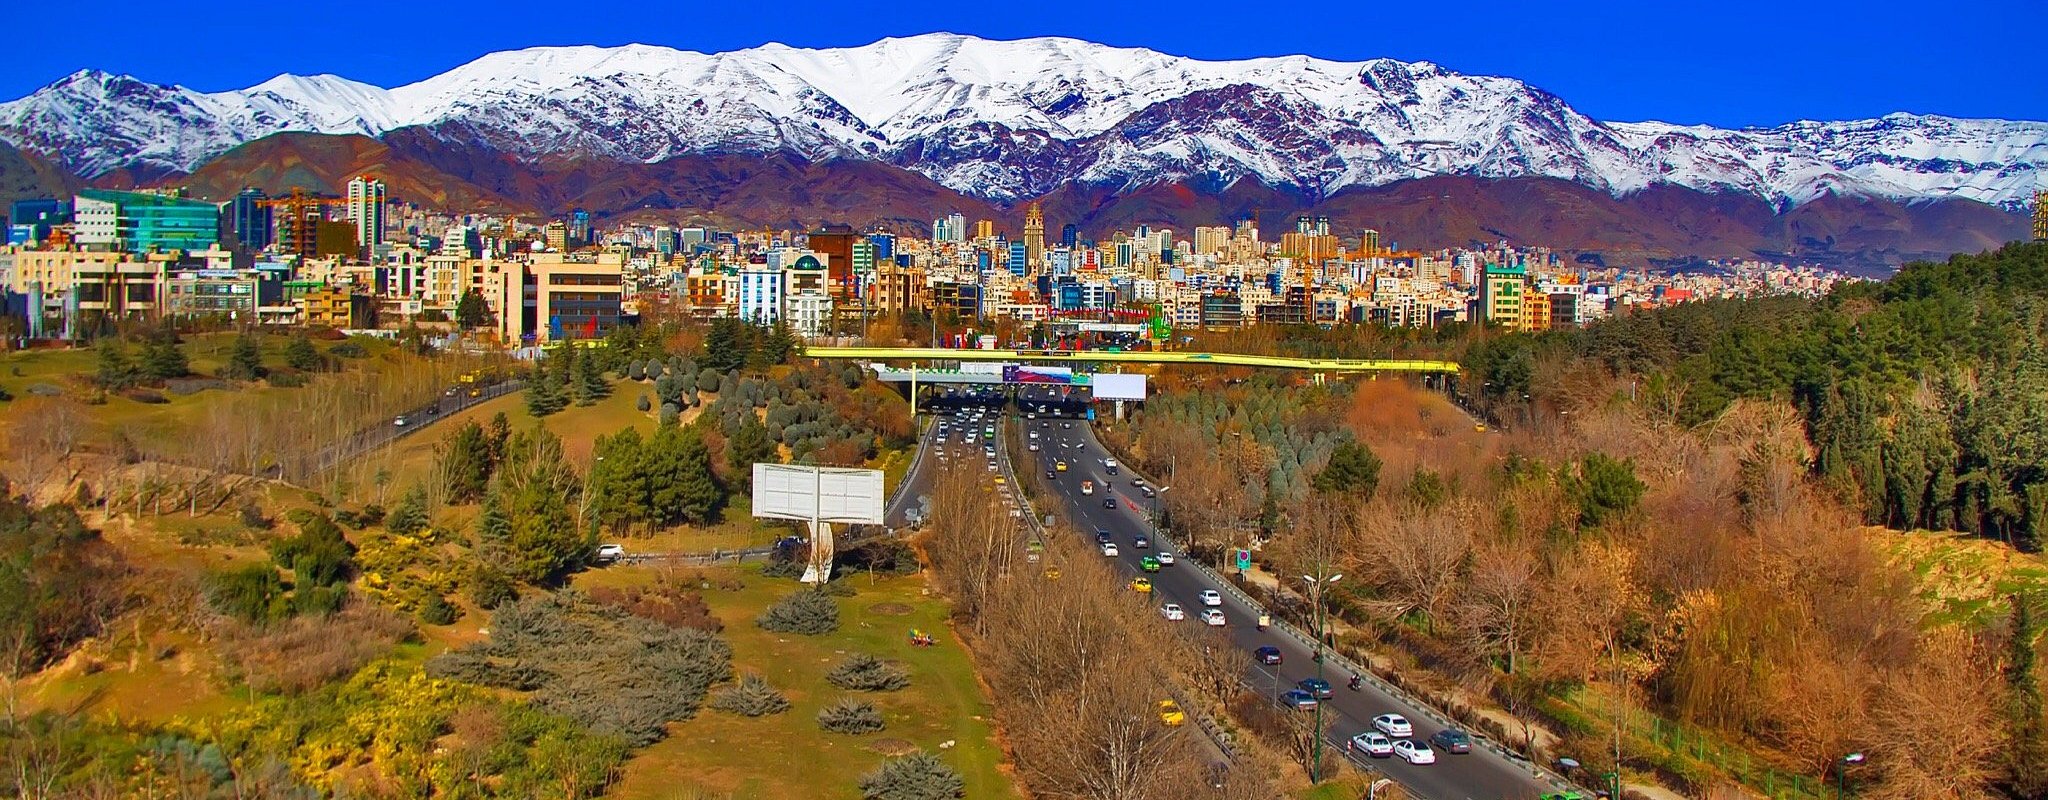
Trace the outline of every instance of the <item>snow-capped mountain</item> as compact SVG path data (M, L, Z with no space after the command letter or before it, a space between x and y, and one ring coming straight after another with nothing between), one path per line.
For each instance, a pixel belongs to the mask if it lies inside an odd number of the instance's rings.
M1001 41L935 33L840 49L808 50L776 44L712 55L651 46L541 48L495 53L419 83L386 89L331 76L280 76L248 89L209 93L84 71L0 107L0 138L90 178L117 169L185 172L242 143L283 131L382 135L402 127L535 160L565 155L652 163L691 154L789 152L811 159L871 159L911 169L965 194L1005 201L1034 196L1071 182L1131 187L1172 180L1222 188L1246 177L1313 196L1430 175L1561 177L1620 197L1657 184L1748 194L1784 208L1830 193L1910 200L1958 198L2015 207L2028 203L2048 166L2048 123L1894 114L1878 119L1746 129L1593 120L1547 92L1511 78L1463 75L1426 62L1336 62L1300 56L1214 62L1059 38Z

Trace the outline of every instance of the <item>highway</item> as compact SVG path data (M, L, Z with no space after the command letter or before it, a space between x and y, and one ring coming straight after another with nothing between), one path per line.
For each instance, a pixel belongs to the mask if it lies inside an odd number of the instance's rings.
M1428 360L1372 359L1314 359L1240 354L1172 351L1165 352L1051 351L1038 350L864 347L839 347L815 346L804 349L804 357L862 360L1081 362L1242 366L1293 369L1321 372L1391 372L1456 373L1461 369L1457 362Z
M1038 434L1039 451L1016 454L1017 470L1036 468L1041 477L1061 459L1069 466L1052 481L1066 514L1093 548L1094 531L1108 530L1121 553L1116 559L1128 574L1139 575L1139 558L1165 550L1180 556L1178 548L1158 538L1147 520L1152 501L1131 483L1135 476L1127 466L1111 477L1103 464L1109 456L1096 439L1089 423L1077 420L1018 420ZM1174 624L1201 625L1199 591L1214 590L1221 594L1230 641L1248 653L1267 644L1281 649L1283 663L1276 667L1257 667L1247 676L1249 684L1273 696L1318 673L1309 644L1274 628L1259 632L1255 624L1258 613L1241 595L1207 573L1183 562L1151 574L1154 605L1174 601L1187 610L1187 620ZM1369 759L1371 765L1428 800L1527 800L1557 789L1545 778L1534 775L1524 763L1477 744L1470 755L1454 755L1440 751L1434 765L1412 765L1394 758ZM1414 726L1416 739L1425 739L1446 727L1440 717L1378 688L1371 680L1356 691L1345 688L1350 674L1335 666L1335 660L1322 676L1334 687L1334 696L1324 701L1325 719L1335 713L1329 745L1341 753L1345 740L1370 728L1371 717L1387 713L1403 713ZM1154 537L1151 550L1134 548L1134 539L1141 534ZM1080 486L1083 480L1095 482L1095 494L1083 496ZM1104 507L1106 497L1116 499L1116 508ZM1353 756L1361 763L1369 761L1362 754Z
M467 408L523 388L524 382L517 379L479 387L479 396L472 398L460 387L399 416L374 423L343 440L326 446L298 465L296 470L284 476L303 479L317 475L359 456L396 441ZM400 417L408 422L403 426L395 424Z

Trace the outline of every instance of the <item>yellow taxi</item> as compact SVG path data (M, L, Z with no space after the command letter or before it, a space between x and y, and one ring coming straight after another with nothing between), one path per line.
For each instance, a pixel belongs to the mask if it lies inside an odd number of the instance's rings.
M1175 727L1183 725L1186 721L1186 713L1172 700L1162 700L1157 703L1158 714L1163 724L1169 727Z
M1147 578L1139 577L1131 581L1130 586L1133 590L1142 593L1150 593L1153 589L1152 583Z
M1059 472L1064 472L1068 470L1068 464L1064 461L1055 461L1055 470Z

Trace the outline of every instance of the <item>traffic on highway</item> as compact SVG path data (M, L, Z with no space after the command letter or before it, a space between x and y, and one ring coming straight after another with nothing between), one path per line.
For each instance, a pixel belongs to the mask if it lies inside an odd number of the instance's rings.
M1164 624L1217 626L1248 656L1247 684L1282 706L1308 713L1320 705L1332 731L1326 745L1401 782L1417 795L1438 800L1509 800L1533 798L1560 788L1521 761L1475 743L1477 738L1367 679L1357 680L1332 657L1328 664L1318 663L1313 646L1277 625L1260 625L1262 610L1209 573L1185 561L1168 534L1153 526L1160 495L1173 489L1135 473L1100 446L1087 420L1073 418L1076 399L1056 388L1031 388L1018 392L1017 404L1027 452L1010 454L1020 478L1028 468L1044 478L1064 507L1037 511L1064 515L1089 543L1131 576L1131 590L1145 592ZM973 460L984 454L992 464L996 445L984 445L990 424L977 421L979 438L963 443L975 449L961 457ZM965 435L965 427L954 423L956 433Z

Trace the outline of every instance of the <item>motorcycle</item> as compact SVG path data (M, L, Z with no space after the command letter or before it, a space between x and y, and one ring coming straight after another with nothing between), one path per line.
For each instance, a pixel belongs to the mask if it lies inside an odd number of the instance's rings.
M1362 683L1362 678L1356 674L1350 677L1347 686L1352 691L1356 691L1360 690Z
M1263 631L1267 628L1270 622L1269 615L1261 614L1257 619L1256 626L1258 630Z

